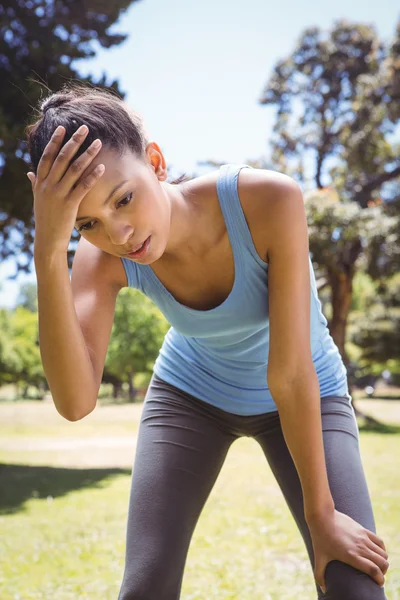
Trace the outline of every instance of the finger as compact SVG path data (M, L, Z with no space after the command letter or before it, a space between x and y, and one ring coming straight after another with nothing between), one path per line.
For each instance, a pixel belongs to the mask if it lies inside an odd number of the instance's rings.
M315 570L314 573L314 578L316 582L323 592L324 592L324 588L325 584L323 573L322 575L320 571Z
M371 540L374 542L384 550L386 551L386 548L384 543L382 539L377 535L373 532L369 530L366 530L367 533Z
M384 559L388 560L388 553L379 546L372 541L372 540L368 538L368 540L366 543L368 548L370 548L370 549L378 554L380 554Z
M70 198L71 202L77 202L83 199L83 198L89 191L97 182L104 173L105 169L104 164L99 164L87 175L79 182L71 193Z
M317 561L315 566L314 573L314 577L317 583L323 592L324 593L326 592L325 581L325 574L327 563L326 559L325 561Z
M369 575L379 586L383 586L385 581L384 577L381 570L377 564L370 560L361 556L357 556L357 558L349 563L356 568Z
M389 567L389 562L383 557L379 554L370 549L366 549L364 555L367 559L368 558L378 565L384 575L385 575Z
M37 180L42 181L47 178L53 164L55 158L58 152L65 134L65 128L61 126L56 128L44 150L40 159L37 170Z
M324 577L315 577L316 582L319 586L324 594L326 593L326 589Z
M88 128L85 126L81 126L73 133L71 137L59 151L55 159L47 179L54 185L58 184L69 169L70 164L79 147L81 146L88 134ZM82 130L82 127L86 127L87 128Z
M82 176L98 154L102 148L101 140L94 140L92 143L82 155L71 163L66 173L58 185L59 188L67 194L71 194L71 190L75 189L79 184ZM98 146L95 142L99 142Z

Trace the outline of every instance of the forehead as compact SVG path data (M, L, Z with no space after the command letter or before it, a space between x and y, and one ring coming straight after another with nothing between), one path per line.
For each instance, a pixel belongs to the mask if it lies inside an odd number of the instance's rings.
M120 155L114 150L104 146L90 163L83 173L79 180L81 180L91 173L99 164L104 164L105 171L86 195L87 199L98 195L99 190L109 193L114 186L124 180L129 180L135 183L139 183L146 176L145 171L145 165L129 150Z
M134 154L130 151L125 151L123 155L119 155L116 151L104 146L91 162L88 168L92 169L101 164L105 164L105 171L102 177L103 180L106 177L117 177L125 176L129 173L133 176L140 171L140 162Z
M105 164L105 171L85 195L81 202L77 217L78 219L82 215L90 215L98 206L100 201L104 201L119 183L126 181L125 185L121 186L120 193L124 193L128 187L128 180L136 189L145 176L145 166L131 151L127 151L121 156L114 150L104 147L91 162L82 175L80 180L87 176L98 165Z

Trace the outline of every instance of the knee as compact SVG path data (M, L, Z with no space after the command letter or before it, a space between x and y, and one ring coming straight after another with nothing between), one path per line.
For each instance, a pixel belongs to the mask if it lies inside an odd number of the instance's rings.
M383 589L367 574L347 564L340 561L335 560L328 563L325 573L326 590L326 594L322 596L324 600L387 600Z

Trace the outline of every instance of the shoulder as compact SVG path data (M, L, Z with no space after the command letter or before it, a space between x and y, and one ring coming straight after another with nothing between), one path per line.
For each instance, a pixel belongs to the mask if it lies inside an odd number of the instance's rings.
M280 172L264 169L252 169L244 168L240 170L238 181L238 190L242 193L244 202L258 206L263 211L266 203L273 204L294 193L301 193L301 189L298 183L291 177Z
M127 276L121 259L103 251L89 242L83 237L81 237L75 254L74 261L78 262L85 265L85 270L89 273L94 273L100 278L103 285L109 286L118 290L128 286Z
M238 194L245 218L257 250L261 258L268 261L269 249L274 235L278 235L280 224L288 226L288 220L297 218L299 213L304 210L304 201L300 186L293 178L280 172L266 169L248 168L241 168L238 177ZM218 180L219 169L191 181L196 191L209 197L214 196L216 199L216 184Z
M307 228L307 224L302 191L298 183L292 178L280 172L262 169L244 169L240 171L238 182L238 190L243 210L256 246L261 248L267 262L270 262L272 252L279 252L283 245L287 243L287 235L298 247Z
M246 216L249 220L249 225L255 229L261 235L266 233L270 243L273 239L280 237L283 230L290 235L299 220L306 221L303 192L300 186L292 177L279 172L261 169L242 169L239 176L238 188L242 206Z
M270 235L273 231L277 221L286 219L288 213L294 205L304 203L301 189L298 183L291 177L279 172L265 169L252 169L244 168L240 170L238 181L238 192L243 210L250 228L262 234L268 230Z
M239 173L238 178L238 192L242 206L245 211L246 215L252 216L255 212L259 217L263 211L271 209L278 203L281 203L285 198L289 198L289 202L294 197L301 198L302 194L299 184L291 177L279 172L265 169L251 168L242 168ZM192 193L207 194L215 193L216 187L220 172L218 169L199 177L191 180L189 183L185 184Z

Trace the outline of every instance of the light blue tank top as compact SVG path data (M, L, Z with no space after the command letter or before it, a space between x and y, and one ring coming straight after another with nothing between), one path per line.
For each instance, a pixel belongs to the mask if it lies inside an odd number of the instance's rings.
M225 164L220 167L217 183L217 193L232 248L235 264L235 279L233 287L227 298L215 308L203 311L188 307L177 301L156 276L150 265L143 265L122 257L129 286L139 289L156 304L171 326L166 335L154 365L154 371L160 378L202 400L230 413L241 415L255 415L277 410L267 383L267 371L269 347L268 264L260 258L255 248L238 195L238 174L242 168L253 168L245 164ZM332 395L345 396L351 402L347 381L347 372L337 347L327 328L327 321L323 313L317 291L314 271L309 255L311 308L310 313L310 336L312 356L319 383L321 397Z

